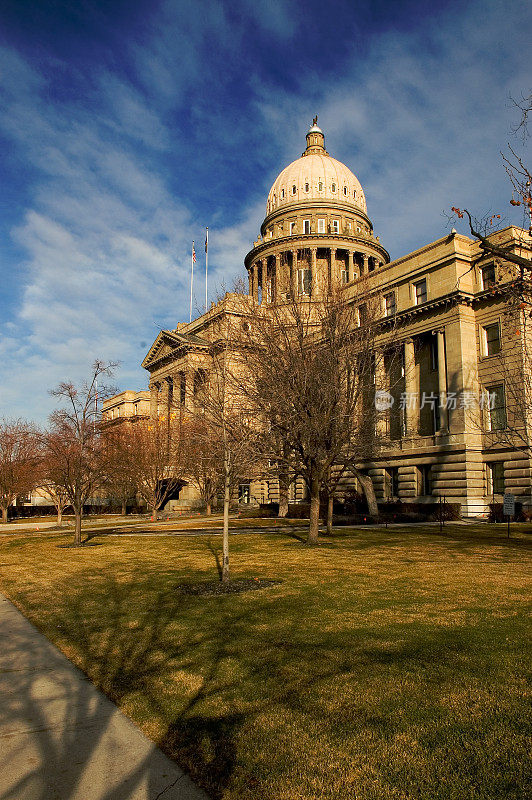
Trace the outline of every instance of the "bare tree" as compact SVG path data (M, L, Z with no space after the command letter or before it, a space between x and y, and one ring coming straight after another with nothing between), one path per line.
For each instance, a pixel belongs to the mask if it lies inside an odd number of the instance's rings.
M183 455L179 427L170 420L157 418L135 423L127 432L130 439L129 446L129 466L131 478L141 496L151 510L153 520L157 520L159 512L172 495L184 481Z
M103 456L101 435L99 423L98 398L104 399L115 391L110 387L101 384L101 376L110 377L116 364L95 360L90 378L79 387L70 382L62 383L50 393L66 403L64 407L53 412L50 416L50 430L45 440L48 457L54 464L54 484L65 490L73 508L75 517L74 545L81 546L83 508L86 503L103 484L105 477L105 464Z
M181 437L183 448L184 469L187 479L197 491L205 507L207 515L211 515L213 503L223 487L223 476L221 467L223 463L223 448L217 429L210 426L204 414L199 414L193 419L185 423L181 429Z
M20 419L14 420L2 419L0 423L0 506L2 513L2 523L8 523L8 510L15 501L17 497L25 495L36 487L39 481L41 456L37 431L32 424Z
M134 499L137 493L137 468L138 460L134 445L136 441L132 436L132 425L122 425L111 429L104 429L102 433L104 445L106 466L105 473L105 489L110 499L116 500L120 503L122 515L126 515L128 502Z
M357 307L347 304L343 298L331 294L321 299L264 307L250 307L251 322L249 335L239 350L240 364L231 371L239 393L245 397L259 433L257 440L262 450L262 457L284 465L289 471L304 476L310 494L310 516L308 544L316 544L318 540L320 495L322 488L336 479L335 475L355 465L357 461L371 457L377 442L374 396L374 378L384 353L376 347L377 322L382 316L382 298L367 292L363 302Z

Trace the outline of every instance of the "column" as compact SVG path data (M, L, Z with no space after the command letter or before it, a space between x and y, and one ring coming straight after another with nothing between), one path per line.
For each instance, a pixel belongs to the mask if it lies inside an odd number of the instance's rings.
M258 303L258 262L255 262L252 267L253 271L253 297L254 301Z
M362 253L362 270L363 274L367 275L368 273L368 257L366 253Z
M267 257L264 257L261 261L261 285L262 289L261 296L261 304L265 304L267 301Z
M293 298L297 298L298 294L298 279L297 270L298 266L297 259L297 250L292 250L292 285L291 289Z
M378 348L375 352L375 391L385 391L388 389L386 372L384 351ZM386 408L379 410L376 404L376 434L378 442L389 436L389 421L390 409Z
M446 365L445 342L445 333L443 329L437 331L438 372L439 411L440 421L440 434L448 433L448 411L446 407L447 397L447 378Z
M348 262L347 266L348 272L348 278L349 282L353 280L355 276L354 265L354 253L350 248L348 251Z
M277 303L280 298L280 282L279 278L280 266L280 258L278 254L274 254L273 259L273 277L272 281L273 293L272 301Z
M318 277L317 270L317 248L311 248L311 281L312 279L311 287L311 291L312 297L316 299L320 296L320 290Z
M248 296L251 297L253 296L253 269L251 266L248 270Z
M404 343L404 366L405 388L406 400L404 412L405 427L407 436L413 436L418 434L418 407L419 399L416 385L415 374L415 366L414 343L413 339L407 339Z
M158 414L158 405L159 383L154 383L150 385L150 418L153 419L157 418Z
M165 378L162 383L161 392L161 403L159 409L159 418L167 422L169 418L169 385L168 380L169 379Z
M194 370L189 368L185 373L185 410L191 410L194 405Z

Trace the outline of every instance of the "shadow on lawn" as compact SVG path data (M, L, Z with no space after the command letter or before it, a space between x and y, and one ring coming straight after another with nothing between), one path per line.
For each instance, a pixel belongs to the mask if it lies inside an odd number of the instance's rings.
M417 663L430 670L435 662L443 672L442 681L457 670L468 646L465 634L456 637L450 632L437 632L427 639L412 635L390 647L388 630L383 630L382 638L368 636L367 630L347 629L332 633L305 626L308 596L302 597L300 607L286 606L294 601L266 593L255 592L253 604L239 602L233 597L190 598L177 592L173 577L139 571L128 578L104 576L99 572L85 572L77 586L71 586L68 595L60 592L45 633L76 653L76 660L95 684L119 705L124 705L139 723L146 719L158 745L216 800L220 800L231 783L241 795L261 797L260 776L236 771L240 742L254 736L253 724L259 714L266 712L309 714L314 693L344 677L351 681L378 675L387 665L414 668ZM44 732L42 739L42 769L51 773L62 763L75 763L69 786L61 800L71 798L98 741L98 730L110 722L91 713L77 687L64 687L68 698L67 719L93 715L94 731L68 732L59 744ZM374 714L341 701L327 715L322 707L319 725L346 726L350 737L362 737L401 726L400 717L383 704L376 707ZM146 800L153 800L161 790L161 776L147 760L136 767L124 792L115 789L97 800L126 800L135 786L146 787ZM31 718L31 675L27 686L20 687L27 717ZM24 797L22 781L19 792L5 797ZM34 800L48 800L50 794L45 791ZM209 543L208 547L219 563L218 551Z

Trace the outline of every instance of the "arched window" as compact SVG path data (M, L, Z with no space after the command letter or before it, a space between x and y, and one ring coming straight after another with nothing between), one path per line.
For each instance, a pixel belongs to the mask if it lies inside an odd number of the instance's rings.
M305 192L308 192L309 190L309 186L308 182L306 183L305 184Z
M321 179L318 183L318 189L319 191L323 191L323 183Z
M331 189L333 193L336 192L336 184L334 183L332 183Z
M348 192L347 188L348 187L344 186L344 195L347 196Z
M293 185L292 188L292 194L295 195L296 193L296 185Z
M284 199L285 193L284 187L281 191L281 198Z

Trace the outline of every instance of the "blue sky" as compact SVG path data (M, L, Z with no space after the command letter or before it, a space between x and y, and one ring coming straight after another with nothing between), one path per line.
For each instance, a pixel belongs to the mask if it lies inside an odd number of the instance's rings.
M307 126L317 112L329 152L351 168L362 183L375 230L394 259L445 234L449 226L441 211L457 205L505 213L512 222L508 185L498 152L506 146L516 115L509 98L530 91L530 33L532 17L530 0L433 3L395 0L261 1L99 0L4 0L0 14L0 416L25 416L43 423L54 404L47 391L63 379L82 379L95 357L123 362L115 377L119 388L145 388L148 376L139 366L160 325L167 328L188 319L190 243L195 238L198 255L197 306L201 306L204 228L210 226L210 296L243 274L243 258L257 235L269 189L280 169L302 153Z

